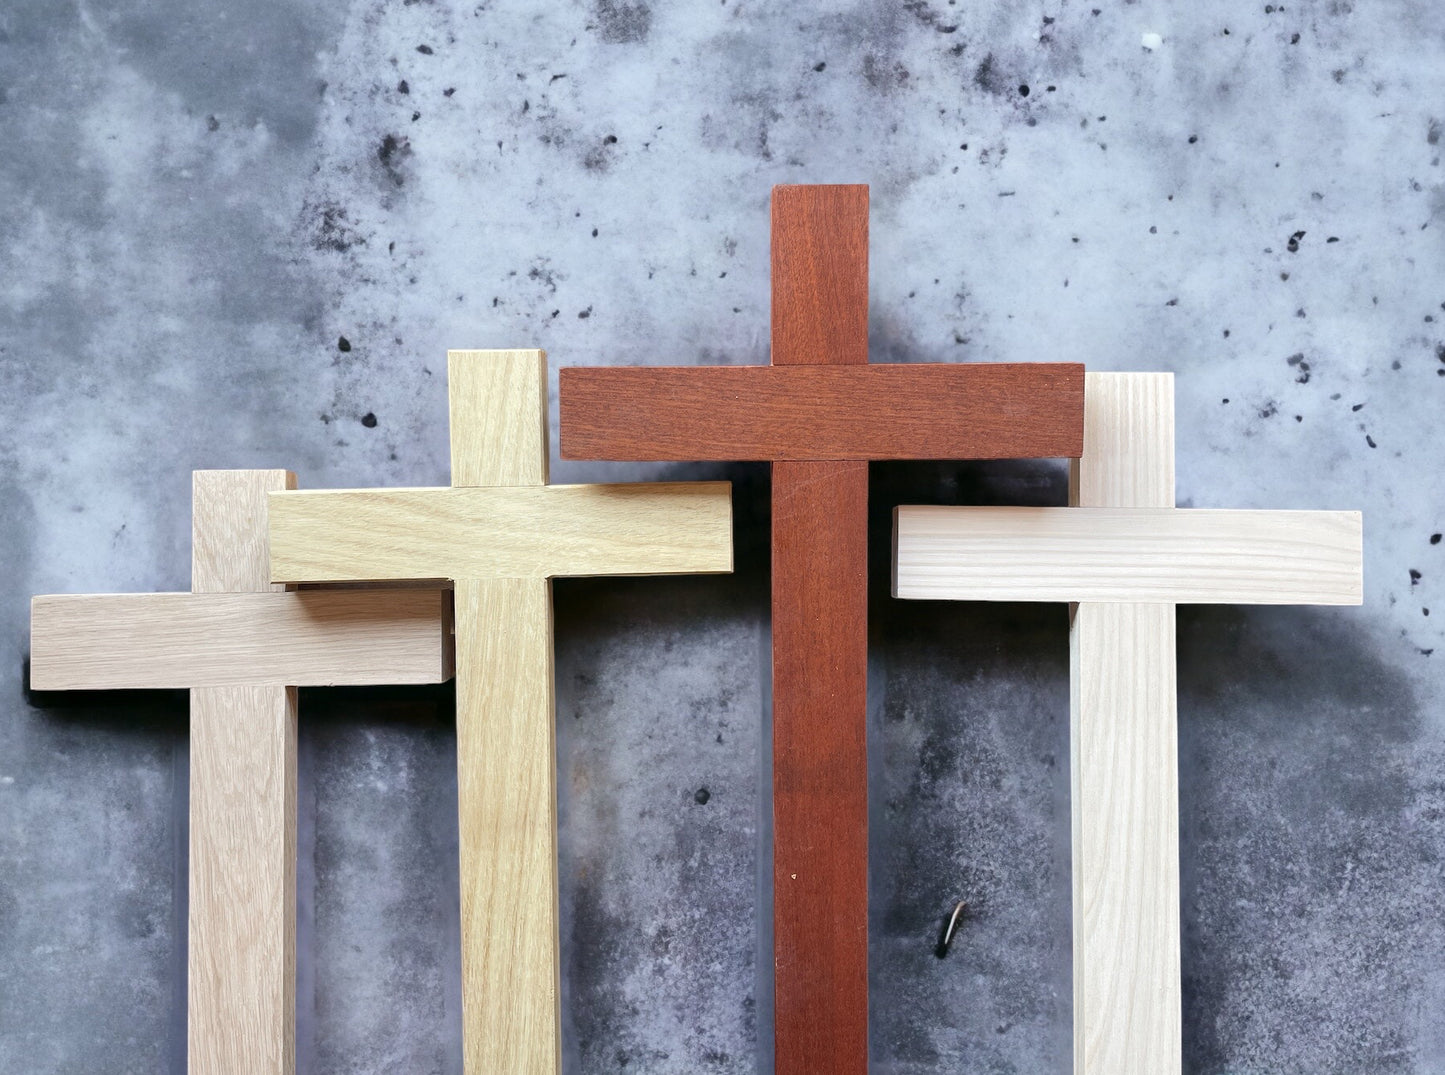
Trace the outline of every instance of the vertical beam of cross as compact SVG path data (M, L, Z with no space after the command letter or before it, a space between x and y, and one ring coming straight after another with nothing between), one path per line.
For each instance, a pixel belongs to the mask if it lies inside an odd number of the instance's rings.
M195 1075L236 1075L244 1069L289 1075L294 1069L296 862L296 689L293 685L235 685L198 687L191 691L188 1003L188 1068ZM269 491L296 488L294 473L275 471L197 471L193 477L192 592L199 593L259 592L285 589L270 583L266 535L266 496Z
M290 582L449 579L455 588L460 860L462 895L463 1046L466 1070L473 1075L518 1072L547 1075L560 1069L552 614L549 579L559 575L644 575L732 570L730 485L725 482L558 486L547 485L546 360L542 351L455 352L448 355L453 481L450 488L282 492L270 497L272 578Z
M773 216L772 366L563 369L559 377L562 457L628 460L762 460L772 462L773 559L772 566L775 1028L776 1067L780 1074L861 1075L867 1068L867 767L866 763L867 463L875 459L977 459L1076 456L1082 447L1083 367L1069 364L868 364L868 194L865 186L774 187Z
M1181 1068L1181 1007L1175 615L1173 604L1085 601L1075 605L1071 626L1071 773L1075 1072L1128 1075L1177 1075ZM1089 377L1085 403L1085 438L1083 456L1071 462L1070 501L1073 506L1107 508L1173 508L1175 504L1173 379L1168 373Z
M781 1072L865 1072L868 1054L867 803L866 714L867 696L867 460L776 461L772 464L773 822L775 1013L776 1068ZM772 201L772 363L777 366L868 364L868 190L866 186L777 188Z
M560 1033L553 659L551 581L545 577L455 579L458 651L468 656L457 667L457 734L465 1061L467 1071L560 1071ZM484 361L449 362L452 487L539 487L548 484L546 359L533 352L513 352Z

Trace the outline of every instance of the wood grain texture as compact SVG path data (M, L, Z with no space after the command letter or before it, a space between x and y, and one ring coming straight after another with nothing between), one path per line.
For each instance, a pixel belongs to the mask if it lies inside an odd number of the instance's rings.
M564 368L559 373L560 442L562 458L646 460L973 459L1077 456L1083 447L1084 369L1077 364L882 364L861 365L611 368Z
M450 351L448 355L448 390L451 433L452 486L544 486L548 480L549 452L547 429L547 380L545 351L535 350Z
M266 519L268 493L297 488L296 474L285 470L197 470L192 475L193 506L192 517L192 593L258 592L285 588L270 583Z
M203 687L191 691L188 1029L189 1071L195 1075L290 1075L294 1071L296 854L296 689L272 686Z
M450 595L439 589L173 594L59 595L34 597L31 618L31 686L38 690L168 689L225 686L310 686L439 683L451 677Z
M868 466L866 461L775 461L772 467L773 800L774 861L775 1069L778 1075L866 1075L868 1061L867 714L867 534ZM774 187L772 206L772 362L796 370L831 362L863 371L868 360L868 188L853 186Z
M781 1075L861 1075L868 1069L867 818L867 462L779 462L773 465L772 582L775 1029L776 1069Z
M1180 1070L1181 1028L1175 612L1172 604L1085 602L1077 607L1071 629L1071 673L1075 1008L1075 1075L1176 1075Z
M1040 508L908 506L895 511L894 595L901 598L1000 601L1072 601L1288 604L1359 604L1362 600L1362 520L1359 512L1287 511L1241 511L1159 508Z
M1175 619L1172 605L1080 603L1071 622L1071 802L1073 837L1074 1068L1076 1075L1179 1075L1182 1063ZM1172 375L1090 374L1086 383L1085 453L1074 466L1070 503L1084 507L1174 508L1174 416Z
M277 493L270 499L272 578L286 582L693 573L727 572L732 569L731 491L728 482L703 482L489 488L357 490Z
M467 1072L551 1073L560 1070L559 1046L556 821L552 622L549 580L530 578L456 581L458 669L457 689L464 1050Z
M192 1075L293 1075L295 1060L296 691L288 686L205 687L191 691L188 968L188 1069ZM267 493L296 486L294 475L284 471L200 471L193 476L193 590L202 593L271 591L265 522Z
M771 199L771 361L774 366L815 365L864 365L868 362L869 270L869 188L865 185L781 185L773 187Z

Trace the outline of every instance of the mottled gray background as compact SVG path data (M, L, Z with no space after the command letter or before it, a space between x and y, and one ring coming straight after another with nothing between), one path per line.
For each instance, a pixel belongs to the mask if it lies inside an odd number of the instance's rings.
M750 0L258 0L5 0L0 23L0 1071L177 1073L183 1066L186 713L183 695L30 697L23 682L29 594L187 588L191 467L290 466L308 487L446 482L445 349L543 345L554 364L765 361L769 187L776 182L863 181L872 184L872 348L875 361L1078 360L1098 369L1176 371L1181 504L1365 510L1368 600L1362 610L1181 609L1179 641L1186 1067L1191 1073L1445 1072L1445 680L1441 405L1445 400L1444 12L1434 0L864 2L818 6ZM564 1026L569 1072L768 1071L766 469L675 468L737 481L739 573L725 578L557 583ZM1057 463L874 467L872 1070L892 1073L1069 1071L1070 1001L1066 632L1061 606L902 605L885 597L887 510L898 501L1060 503L1065 491ZM300 1059L305 1072L458 1072L454 743L449 690L306 692L302 720ZM652 477L665 468L564 463L557 480ZM948 958L932 955L943 914L962 897L974 910Z

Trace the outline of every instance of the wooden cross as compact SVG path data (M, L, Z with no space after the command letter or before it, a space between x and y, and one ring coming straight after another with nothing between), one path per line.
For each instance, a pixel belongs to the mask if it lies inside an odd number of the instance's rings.
M1074 1069L1078 1075L1177 1075L1181 1068L1177 755L1174 605L1181 603L1358 604L1362 602L1362 532L1359 512L1175 510L1172 374L1089 374L1086 383L1085 446L1071 473L1071 508L898 508L895 517L895 597L961 600L1078 602L1071 623L1071 722L1073 851Z
M294 1036L297 686L440 683L451 676L450 613L447 595L438 589L287 592L270 584L265 523L266 493L295 487L295 475L282 471L197 471L193 477L192 593L37 596L31 604L31 686L37 690L190 688L188 1066L193 1075L289 1075L294 1069Z
M856 186L776 186L772 201L772 366L563 369L560 374L561 453L564 458L622 460L763 460L772 462L772 584L775 1039L777 1072L861 1075L867 1064L867 797L866 726L868 460L1076 457L1082 445L1083 368L1076 365L868 365L868 187Z
M451 579L455 592L464 1051L466 1070L476 1075L517 1072L546 1075L559 1069L557 880L552 618L549 580L554 576L719 573L732 570L730 483L722 482L548 486L546 357L541 351L455 352L449 354L452 484L450 488L276 493L270 501L272 578L287 582L405 579Z

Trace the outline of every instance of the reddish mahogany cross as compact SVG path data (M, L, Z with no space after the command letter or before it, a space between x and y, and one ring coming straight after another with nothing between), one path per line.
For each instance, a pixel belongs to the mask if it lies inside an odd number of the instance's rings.
M868 187L852 186L776 186L772 201L772 366L573 368L560 370L560 437L562 458L621 460L764 460L772 462L772 568L775 1037L778 1074L864 1075L867 1068L867 794L866 725L868 460L1078 457L1082 452L1084 372L1079 364L868 364Z

